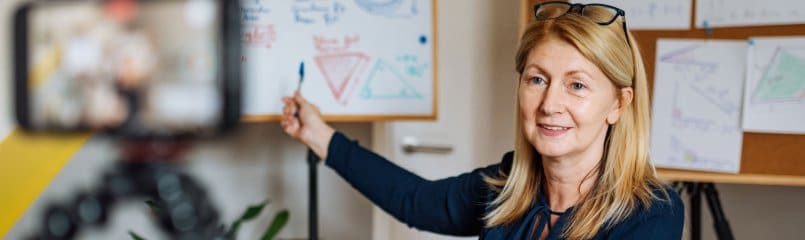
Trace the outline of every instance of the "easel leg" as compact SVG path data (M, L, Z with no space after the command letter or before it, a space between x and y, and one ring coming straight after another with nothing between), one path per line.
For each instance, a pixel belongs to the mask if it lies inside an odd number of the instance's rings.
M318 240L318 222L317 199L318 201L317 192L317 167L320 160L318 156L310 149L308 149L307 156L308 163L309 167L309 239L314 240Z
M682 185L683 185L682 189L689 194L690 200L689 205L690 203L690 240L701 240L701 196L704 192L714 223L714 229L719 240L733 240L734 238L728 222L723 212L715 185L712 183L690 182L683 182ZM678 182L673 185L679 184Z
M714 226L718 239L723 240L730 240L734 239L732 233L730 226L724 215L723 210L720 204L720 200L718 196L718 193L713 183L704 183L702 190L704 191L711 213L713 220Z
M694 182L685 183L689 195L690 193L690 218L691 222L690 227L690 240L701 240L701 188L700 183Z

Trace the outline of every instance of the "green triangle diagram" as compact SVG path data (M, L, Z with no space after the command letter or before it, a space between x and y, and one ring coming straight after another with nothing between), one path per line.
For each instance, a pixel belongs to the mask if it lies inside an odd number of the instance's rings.
M805 100L805 59L799 57L789 52L782 49L778 49L770 65L758 84L753 93L753 102L758 103L785 102Z
M399 71L382 59L379 59L374 66L368 75L367 80L361 90L360 96L365 99L421 99L422 95L417 91Z

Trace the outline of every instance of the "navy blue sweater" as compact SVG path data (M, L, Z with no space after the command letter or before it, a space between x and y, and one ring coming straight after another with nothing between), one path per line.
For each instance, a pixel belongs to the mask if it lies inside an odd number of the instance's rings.
M375 204L399 220L415 228L442 234L461 236L470 236L479 235L481 239L536 239L545 229L548 217L537 218L550 215L545 199L541 198L528 213L515 224L490 228L486 228L482 218L489 209L489 205L496 195L483 180L483 175L493 176L510 171L513 157L512 152L505 154L501 163L481 168L456 176L434 181L424 179L394 164L348 139L342 134L337 132L333 136L328 147L328 154L325 163L332 168L355 188ZM684 211L683 204L676 192L668 189L670 199L653 199L650 208L639 207L627 219L608 228L602 228L593 239L680 239L683 227ZM547 239L559 239L565 224L572 213L572 208L560 215L558 221L551 227ZM535 234L530 232L538 224ZM656 189L657 196L664 196Z

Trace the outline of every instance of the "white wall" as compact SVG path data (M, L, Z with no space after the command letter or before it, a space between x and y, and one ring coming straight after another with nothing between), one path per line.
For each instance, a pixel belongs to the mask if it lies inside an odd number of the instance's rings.
M11 29L12 23L12 6L16 1L0 1L0 137L4 138L6 136L11 132L13 115L11 109L13 97L11 90L12 86L10 80L12 77L11 58L12 58L10 50L12 49L11 43L13 34Z

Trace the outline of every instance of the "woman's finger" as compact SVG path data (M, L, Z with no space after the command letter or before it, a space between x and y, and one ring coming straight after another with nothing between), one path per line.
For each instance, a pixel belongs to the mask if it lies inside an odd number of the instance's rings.
M295 90L294 98L295 102L302 106L308 105L308 103L304 97L302 97L301 93L297 90L296 92Z
M284 128L288 134L292 135L290 136L295 136L296 129L293 127L299 124L294 123L298 121L298 120L292 116L284 115L282 118L282 122L284 122Z
M296 134L291 127L290 124L286 123L284 127L283 125L283 129L286 134L293 138L296 138Z
M289 125L295 120L293 116L291 115L284 115L283 118L284 122L285 120L288 125Z
M297 138L299 137L300 127L298 121L294 120L292 120L287 122L286 132L290 135L295 138Z
M285 105L283 108L283 115L286 116L290 114L292 114L292 110L290 105Z
M293 104L293 100L291 98L287 97L283 97L282 99L283 105L288 106L286 105L291 105Z
M298 111L299 111L299 105L296 104L296 103L292 103L288 105L289 113L290 114L292 115Z
M288 97L284 97L283 100L284 105L289 106L290 106L294 107L298 105L298 104L294 98Z
M300 121L299 120L294 118L294 119L289 122L289 124L291 127L295 132L301 129Z
M289 97L284 97L282 100L285 106L286 105L294 105L296 104L294 99Z

